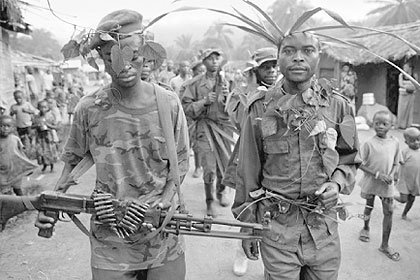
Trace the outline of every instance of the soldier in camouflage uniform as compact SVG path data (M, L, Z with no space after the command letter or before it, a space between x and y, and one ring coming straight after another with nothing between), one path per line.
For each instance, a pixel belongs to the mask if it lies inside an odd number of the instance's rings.
M216 49L207 49L202 58L203 63L206 67L206 73L196 76L190 80L184 85L185 89L182 94L182 102L186 115L196 121L196 127L194 139L199 154L200 162L203 168L203 177L205 188L207 215L215 217L216 213L213 204L213 194L214 182L216 179L216 196L219 200L221 206L226 207L229 203L226 197L225 187L221 182L224 170L220 170L215 153L217 153L217 147L213 147L209 138L210 133L206 130L209 122L215 123L219 129L226 130L228 126L231 126L228 114L224 110L226 98L228 93L228 84L226 80L222 78L220 82L222 83L222 92L218 95L215 91L216 80L220 70L222 60L221 51ZM229 158L222 155L220 159L222 165L226 166Z
M136 34L128 37L120 38L121 49L129 45L134 51L134 59L126 64L124 69L118 76L112 68L111 48L116 42L98 40L92 43L91 47L97 49L105 64L105 68L112 78L111 85L83 98L76 109L68 140L64 148L62 159L66 163L55 190L62 190L61 184L76 165L88 153L94 160L97 175L95 189L110 194L117 199L126 200L133 200L153 206L158 204L170 206L173 196L168 195L174 183L169 174L168 149L158 110L156 91L159 90L168 95L169 105L176 145L180 176L184 176L188 169L188 136L185 116L178 98L174 93L168 92L156 85L141 81L140 76L144 58L135 54L142 43L142 37ZM143 239L148 230L143 227L133 234L124 238L117 237L108 225L98 224L98 215L92 215L91 226L91 260L93 280L114 279L129 280L140 279L181 280L185 279L185 266L184 243L182 237L172 234L166 235L158 234L147 240ZM139 13L129 10L119 10L108 15L100 22L98 30L108 31L119 25L118 33L127 33L142 29L142 17ZM52 220L40 212L36 224L38 228L48 228L52 226Z

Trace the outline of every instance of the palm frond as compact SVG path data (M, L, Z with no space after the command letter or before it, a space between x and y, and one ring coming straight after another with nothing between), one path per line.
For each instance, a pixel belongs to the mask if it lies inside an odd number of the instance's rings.
M373 15L378 13L382 13L385 12L395 6L395 4L390 4L380 7L374 9L368 12L367 15Z
M245 26L229 23L222 23L228 26L230 26L238 28L244 31L260 37L277 46L278 44L278 40L267 33L267 34L260 32L257 31Z
M274 20L265 12L258 6L250 1L246 0L243 0L244 2L252 7L260 13L272 26L279 34L282 37L284 37L284 33Z
M360 26L352 25L348 25L353 29L358 29L372 31L375 33L371 33L360 35L357 37L362 37L378 35L383 34L393 37L401 41L407 45L411 48L419 55L420 55L420 47L414 44L400 36L391 32L386 31L378 29ZM325 26L310 28L301 31L304 32L311 32L325 30L338 29L343 28L347 28L346 26L338 25L335 25L331 26Z
M203 8L197 7L192 7L184 6L186 7L181 7L162 14L151 20L143 29L143 31L147 29L154 24L169 14L175 13L178 12L191 11L201 9ZM181 0L177 0L179 1Z
M326 12L327 14L328 15L336 21L340 23L348 28L350 28L350 26L345 22L343 18L336 13L326 9L319 7L318 7L311 10L304 12L289 29L286 33L286 36L291 34L296 31L308 20L314 15L319 12L322 11Z

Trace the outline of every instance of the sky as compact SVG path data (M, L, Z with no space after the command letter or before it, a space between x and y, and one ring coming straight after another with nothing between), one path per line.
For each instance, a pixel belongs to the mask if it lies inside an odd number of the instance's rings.
M57 0L50 0L51 8L61 20L52 14L48 9L22 8L25 21L31 24L33 28L43 28L48 30L63 44L70 39L74 31L74 24L89 28L95 28L102 17L108 13L118 9L131 9L139 11L147 19L151 19L163 13L182 6L207 7L232 10L232 6L253 17L252 10L240 0L184 0L180 1L168 0L121 0L117 1L101 0L73 0L69 1ZM170 14L149 29L155 33L155 40L167 45L172 43L175 38L181 34L192 34L193 38L197 39L206 32L210 25L216 21L226 21L226 17L208 11L200 10ZM319 6L337 12L347 21L360 20L366 17L367 12L377 6L368 3L364 0L306 0L314 6ZM251 0L265 10L272 4L275 0ZM48 0L25 0L33 5L48 8Z

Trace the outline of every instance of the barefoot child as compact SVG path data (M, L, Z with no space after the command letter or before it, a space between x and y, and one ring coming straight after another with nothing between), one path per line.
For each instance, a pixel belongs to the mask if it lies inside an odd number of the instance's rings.
M13 134L14 128L14 121L12 117L7 115L2 115L0 118L0 194L10 194L14 193L19 196L23 195L21 187L22 187L22 178L28 173L34 170L37 166L28 159L23 152L24 148L22 143L18 136ZM0 231L3 230L7 221L3 220L0 216Z
M50 166L50 171L53 171L54 164L58 158L58 154L55 142L54 143L53 131L56 127L55 121L52 115L48 113L50 109L47 100L42 100L38 102L38 106L39 114L35 116L34 123L34 127L36 130L36 144L37 156L38 164L43 165L42 172L46 170L47 166Z
M387 134L392 125L392 121L391 114L386 111L379 111L374 116L373 121L373 125L376 135L365 142L361 150L362 162L360 169L365 172L360 182L361 190L361 197L366 199L366 206L364 211L365 219L364 226L360 233L359 240L366 242L370 241L369 230L370 215L374 206L375 195L381 199L384 216L382 228L382 243L379 250L392 260L397 261L400 259L400 254L390 247L388 243L392 226L393 202L393 181L394 173L398 166L400 156L399 143L397 139Z
M416 196L420 196L420 130L413 127L405 129L404 133L405 143L409 146L402 151L402 157L400 170L398 183L397 184L397 188L401 195L394 198L398 201L402 203L406 203L405 207L402 214L402 219L408 220L407 215L413 204Z

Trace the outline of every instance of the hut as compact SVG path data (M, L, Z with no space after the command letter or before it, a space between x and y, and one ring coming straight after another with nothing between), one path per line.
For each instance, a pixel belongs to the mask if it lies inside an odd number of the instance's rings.
M395 114L397 114L398 102L398 79L399 71L382 60L377 56L365 51L361 48L350 47L339 43L328 43L323 46L323 56L320 69L320 75L327 73L338 80L340 76L340 72L341 66L345 63L349 63L353 65L358 77L358 94L356 97L356 108L359 108L362 102L362 94L370 92L374 93L376 102L385 105ZM418 54L406 44L397 39L384 34L375 34L372 32L367 31L358 33L352 36L351 40L365 46L374 53L389 60L397 65L401 67L405 61L410 61L414 67L414 71L420 76L420 60ZM395 34L420 47L420 20L412 23L380 27L378 29ZM420 96L416 96L414 110L414 122L420 124ZM329 69L329 71L322 71L322 67Z

